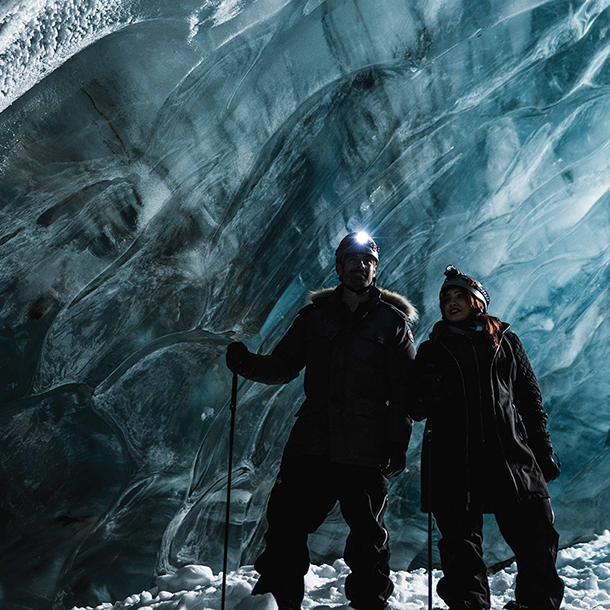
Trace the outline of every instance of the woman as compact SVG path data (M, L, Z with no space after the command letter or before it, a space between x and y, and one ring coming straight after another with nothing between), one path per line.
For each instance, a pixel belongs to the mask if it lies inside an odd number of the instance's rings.
M489 296L480 283L449 265L440 293L441 321L435 324L429 339L420 346L416 361L422 382L420 419L427 417L426 438L422 463L422 508L426 513L431 509L442 536L439 545L443 576L438 585L438 593L453 610L490 609L490 595L482 549L483 513L494 513L501 532L517 558L516 602L510 602L505 608L536 610L558 610L563 596L563 584L555 569L558 541L546 483L560 476L546 426L546 418L536 378L520 341L507 324L487 314Z

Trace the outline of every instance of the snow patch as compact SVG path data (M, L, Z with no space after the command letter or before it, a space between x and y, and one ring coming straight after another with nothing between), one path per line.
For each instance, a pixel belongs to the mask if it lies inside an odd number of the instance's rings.
M610 610L610 531L606 531L593 541L559 551L557 566L566 588L562 610ZM158 577L156 581L157 589L130 596L122 602L101 605L95 610L219 610L221 605L222 574L215 575L208 566L188 565L173 574ZM342 589L349 569L341 558L330 565L312 566L305 577L306 593L302 610L343 610L349 608ZM258 575L252 566L245 566L227 575L227 610L277 610L277 605L272 595L250 596ZM423 568L411 572L405 571L392 572L391 577L396 587L389 601L389 610L422 610L427 607L427 574ZM489 578L492 597L492 610L499 610L514 597L514 587L517 571L515 563ZM435 585L443 574L439 571L433 571ZM435 604L441 608L446 608L441 602L435 593Z
M156 579L155 583L161 591L177 592L177 591L194 589L198 586L202 587L210 585L214 580L214 575L212 571L208 566L189 565L179 569L175 574L161 576Z

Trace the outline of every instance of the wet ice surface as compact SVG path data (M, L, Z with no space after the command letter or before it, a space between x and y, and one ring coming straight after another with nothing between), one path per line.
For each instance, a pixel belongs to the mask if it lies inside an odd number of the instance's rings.
M591 610L610 609L610 531L592 541L559 551L557 563L559 572L566 586L562 610ZM221 575L214 575L210 568L199 566L185 566L172 575L162 576L157 579L157 587L112 604L108 603L97 606L98 610L128 610L132 609L169 610L218 610L221 605ZM302 606L304 610L348 609L347 601L343 593L343 584L349 570L343 560L337 560L332 565L312 566L306 577L306 596ZM231 610L277 610L277 605L271 595L250 597L250 593L258 576L250 565L228 574L226 609ZM417 610L427 608L427 576L425 570L419 569L411 572L405 571L391 572L395 588L389 603L390 610ZM493 610L500 610L513 596L516 567L515 563L490 577ZM435 584L442 572L434 571ZM436 605L446 608L435 595Z

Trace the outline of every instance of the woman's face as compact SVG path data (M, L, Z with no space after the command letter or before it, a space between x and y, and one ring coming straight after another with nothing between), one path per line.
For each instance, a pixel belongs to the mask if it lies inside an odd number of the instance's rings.
M441 306L444 317L448 322L453 323L464 322L472 315L473 309L469 303L464 290L459 288L449 288L442 294Z

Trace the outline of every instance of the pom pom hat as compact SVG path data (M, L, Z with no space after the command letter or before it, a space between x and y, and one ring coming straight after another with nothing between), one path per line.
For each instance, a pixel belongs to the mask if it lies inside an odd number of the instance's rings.
M486 314L490 301L489 294L477 280L462 273L452 265L448 265L444 273L446 278L441 288L439 296L442 298L443 292L450 287L461 288L467 290L478 300L482 303L483 307L482 313Z

